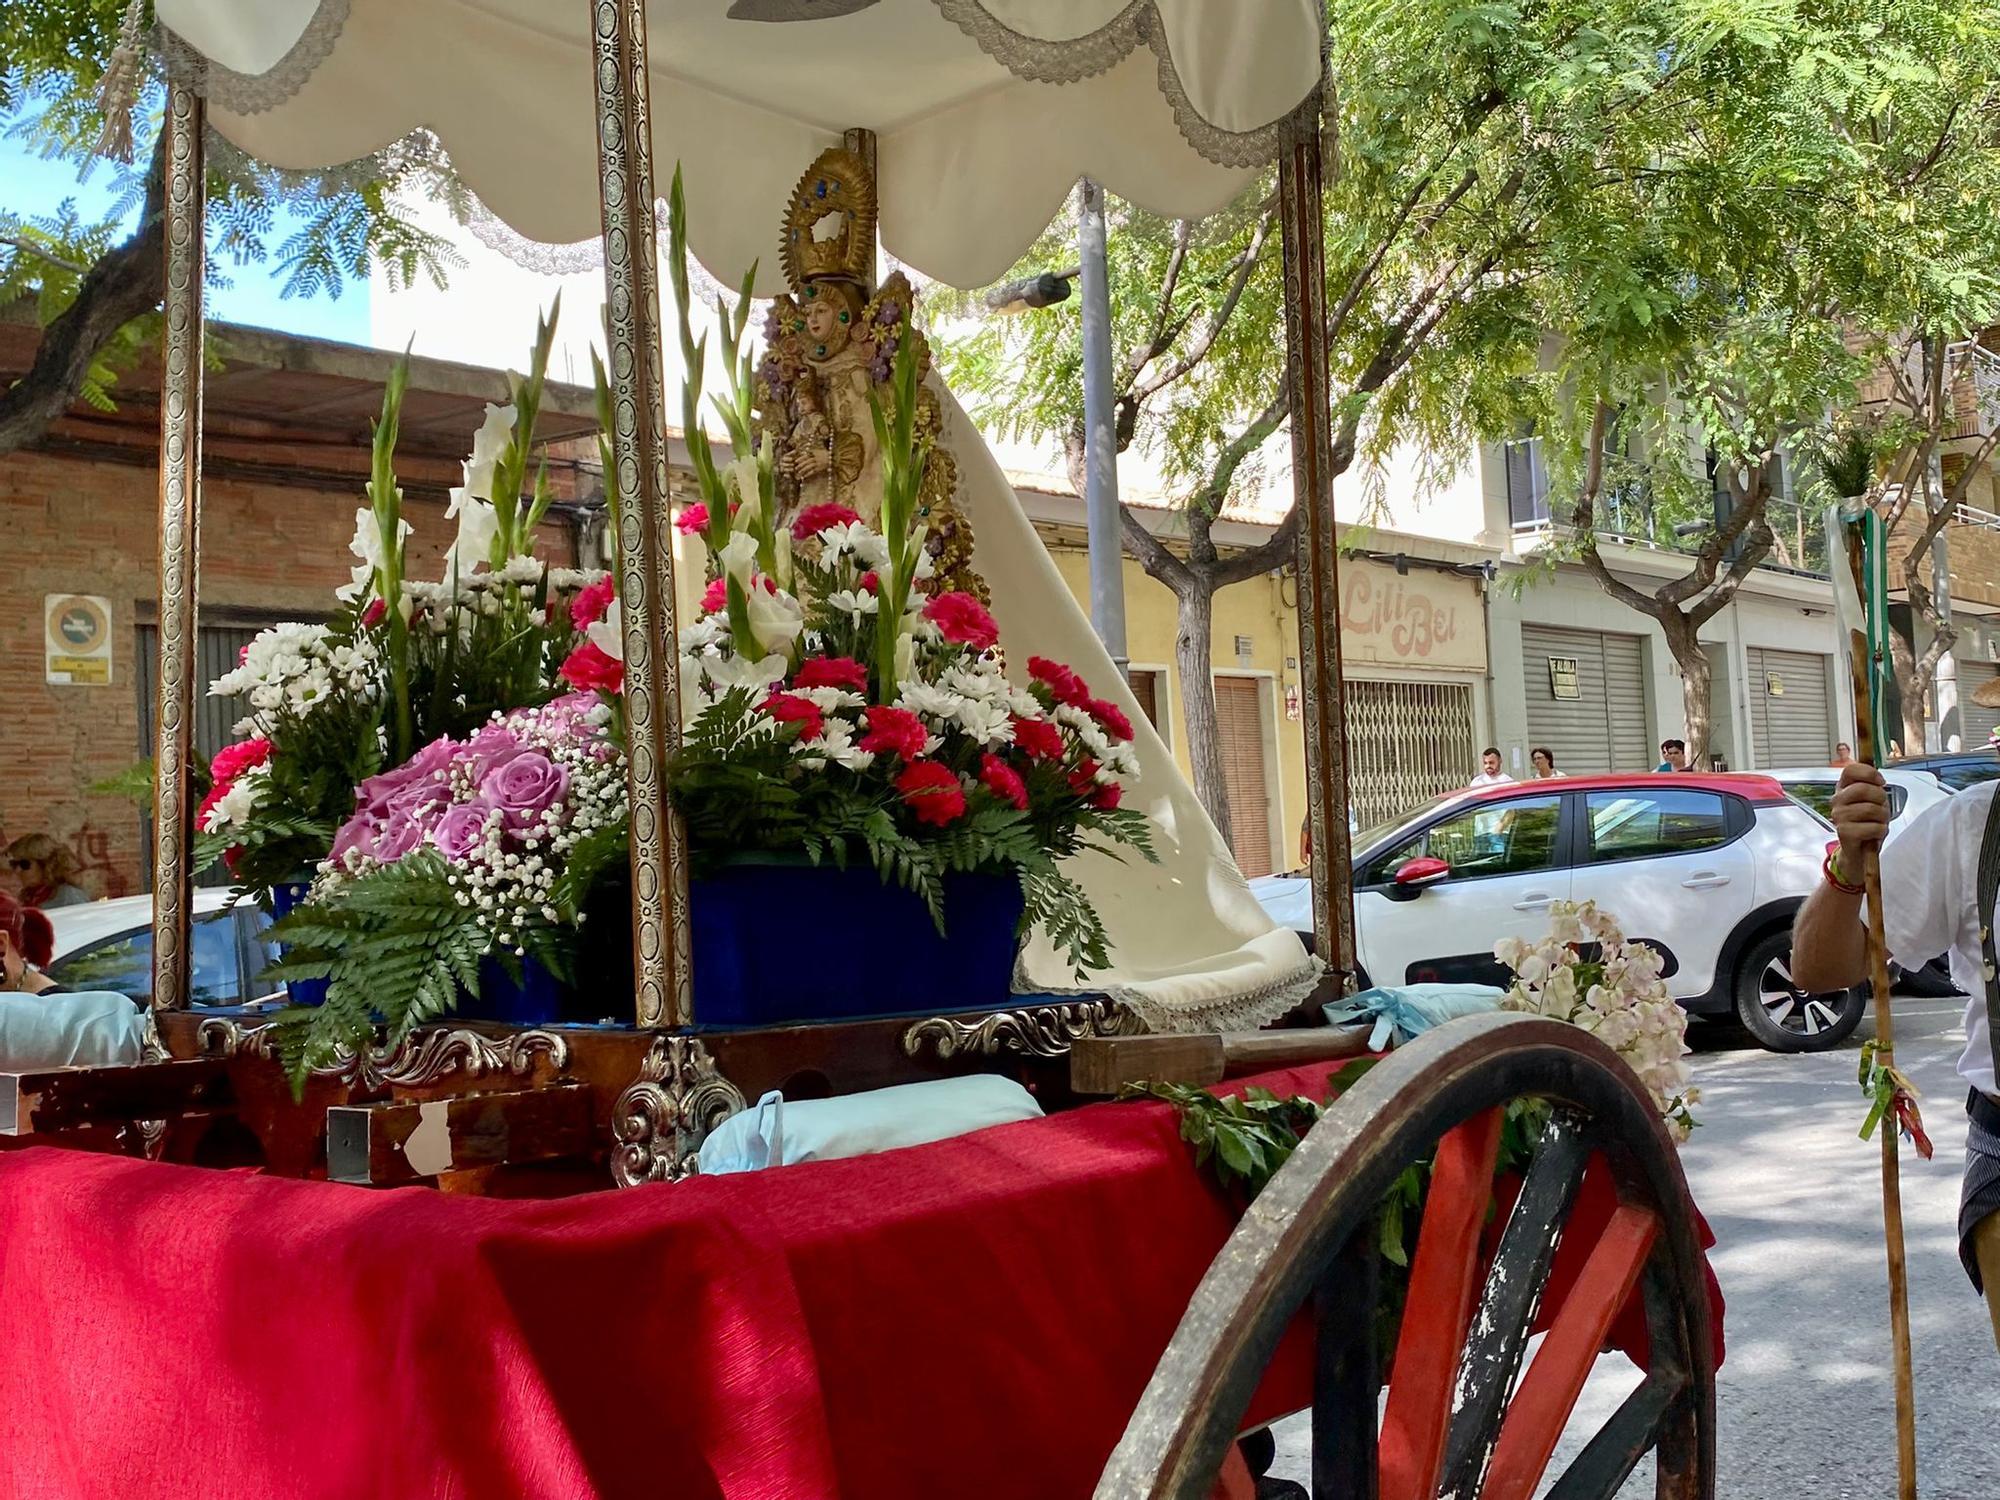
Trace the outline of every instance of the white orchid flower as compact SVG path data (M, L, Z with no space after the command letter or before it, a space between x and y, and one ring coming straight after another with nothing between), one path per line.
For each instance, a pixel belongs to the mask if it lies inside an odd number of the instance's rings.
M471 497L490 501L497 462L512 441L517 412L513 404L499 405L488 403L485 409L485 421L475 434L471 455L464 465L464 492ZM454 507L458 504L455 493Z

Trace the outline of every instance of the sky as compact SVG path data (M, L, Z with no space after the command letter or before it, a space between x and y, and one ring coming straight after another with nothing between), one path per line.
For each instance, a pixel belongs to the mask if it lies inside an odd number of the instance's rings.
M282 278L268 264L237 267L224 261L220 267L233 285L210 290L209 316L216 320L362 344L370 342L370 289L364 281L346 280L340 297L281 298ZM78 183L76 168L68 162L43 160L17 140L0 133L0 206L25 218L54 212L65 198L76 198L81 217L88 223L108 210L113 197L111 173L101 167L88 182ZM282 214L267 242L275 246L291 234L294 225Z

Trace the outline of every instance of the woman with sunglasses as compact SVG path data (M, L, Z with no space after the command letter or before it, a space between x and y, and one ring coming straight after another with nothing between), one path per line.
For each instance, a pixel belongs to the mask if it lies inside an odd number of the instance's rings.
M75 868L73 856L68 849L46 834L34 833L15 839L7 848L8 867L17 885L20 900L28 906L47 909L89 902L93 899L88 892L73 882Z
M0 892L0 991L41 995L66 992L41 969L51 961L54 939L51 923L43 912Z

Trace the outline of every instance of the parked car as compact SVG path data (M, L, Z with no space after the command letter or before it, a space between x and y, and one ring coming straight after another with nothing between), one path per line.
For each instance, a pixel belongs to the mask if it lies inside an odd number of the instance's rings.
M47 913L54 931L53 959L45 972L59 983L77 990L109 990L150 1001L152 990L152 897L137 896L97 901L53 909ZM258 981L256 976L277 958L276 948L261 935L271 919L248 901L231 908L227 889L197 888L193 901L191 999L198 1005L233 1005L247 1003L280 990L282 985Z
M1955 793L1984 782L2000 779L2000 754L1990 747L1972 751L1910 756L1894 762L1889 769L1921 776L1934 782L1947 792Z
M1462 790L1439 797L1394 822L1356 836L1353 864L1359 961L1365 982L1507 982L1510 976L1491 954L1499 938L1542 936L1554 901L1591 899L1618 918L1629 936L1661 951L1669 992L1694 1015L1736 1014L1761 1044L1776 1051L1822 1051L1851 1035L1866 1009L1866 990L1807 995L1790 982L1791 917L1819 880L1829 826L1769 776L1750 774L1584 776ZM1251 882L1273 919L1300 930L1310 929L1310 895L1304 876L1290 874Z

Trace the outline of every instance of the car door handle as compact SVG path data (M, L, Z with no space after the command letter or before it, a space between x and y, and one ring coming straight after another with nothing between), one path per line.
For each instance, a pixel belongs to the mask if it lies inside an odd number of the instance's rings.
M1513 909L1523 912L1545 911L1551 905L1553 897L1546 893L1527 893L1522 900L1513 904Z
M1700 872L1681 882L1683 888L1691 890L1704 890L1718 888L1730 884L1730 877L1712 872Z

